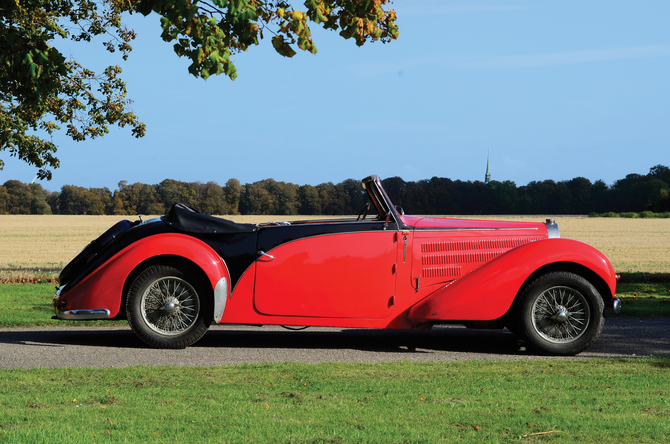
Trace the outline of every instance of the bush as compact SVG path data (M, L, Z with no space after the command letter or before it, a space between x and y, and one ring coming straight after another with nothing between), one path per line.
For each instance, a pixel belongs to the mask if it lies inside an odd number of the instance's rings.
M652 218L656 217L656 214L650 211L644 211L639 214L640 219L641 218Z
M639 218L639 214L634 212L627 212L625 213L621 213L620 216L624 218Z

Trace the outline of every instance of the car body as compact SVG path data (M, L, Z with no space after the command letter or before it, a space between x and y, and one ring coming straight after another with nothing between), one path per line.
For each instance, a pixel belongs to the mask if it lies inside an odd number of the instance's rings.
M615 295L616 275L606 256L585 243L561 238L553 219L543 223L489 221L410 216L392 204L376 175L362 180L370 201L356 218L258 224L241 224L202 214L181 204L174 204L164 217L142 221L120 221L83 250L60 274L60 287L54 301L57 319L128 319L133 330L145 343L158 348L184 348L200 339L211 323L394 329L427 329L437 324L455 323L477 328L507 328L522 337L534 349L542 353L564 355L579 353L595 341L603 328L603 308L620 309Z

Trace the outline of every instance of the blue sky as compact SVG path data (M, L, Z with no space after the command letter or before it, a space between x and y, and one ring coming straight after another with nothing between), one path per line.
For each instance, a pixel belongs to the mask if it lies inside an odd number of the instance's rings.
M670 163L670 1L573 1L547 2L516 0L451 1L447 0L394 0L401 35L396 42L368 44L361 48L335 34L312 27L319 54L299 53L291 60L275 54L269 39L234 58L240 76L233 82L221 75L204 81L187 74L188 61L174 55L171 44L161 41L158 16L129 16L125 22L139 33L128 62L103 51L101 44L68 44L68 52L81 63L100 69L109 64L121 64L135 112L147 126L147 136L135 140L127 129L113 129L104 139L76 143L61 135L54 138L62 165L50 182L41 182L46 189L57 191L65 184L115 189L121 180L154 184L166 179L224 183L231 177L246 183L268 178L300 184L335 183L372 174L415 181L436 176L464 180L483 180L489 152L493 180L510 180L520 186L535 180L567 180L580 176L610 184L630 173L646 174L653 165ZM12 178L30 183L37 171L0 152L7 165L0 175L0 184Z

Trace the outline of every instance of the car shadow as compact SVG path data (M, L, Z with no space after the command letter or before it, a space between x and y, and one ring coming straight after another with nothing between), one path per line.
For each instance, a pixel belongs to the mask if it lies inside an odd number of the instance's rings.
M380 353L400 353L417 354L439 352L462 352L492 354L529 354L522 347L518 337L505 330L476 330L459 327L422 330L325 329L320 328L297 331L282 330L278 328L238 327L234 328L213 326L204 337L190 348L203 349L266 349L331 350L336 349ZM28 346L55 347L73 346L142 349L150 349L128 328L54 328L36 331L28 330L0 331L0 344L19 344Z
M474 330L457 327L455 328L441 328L430 330L389 330L367 329L346 329L330 331L314 330L295 331L281 330L266 331L211 330L194 347L221 348L250 348L322 350L346 349L378 353L421 353L444 352L462 352L496 354L526 354L520 350L518 338L510 332L501 330Z
M100 347L131 348L145 348L144 344L130 329L122 328L103 328L99 329L86 327L82 328L68 328L59 327L39 330L27 329L0 330L0 344L20 344L28 346L51 347L61 347L70 345Z

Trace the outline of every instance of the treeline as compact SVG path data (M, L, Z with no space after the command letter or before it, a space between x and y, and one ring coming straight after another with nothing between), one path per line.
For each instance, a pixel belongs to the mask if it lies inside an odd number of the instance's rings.
M49 192L39 184L27 184L14 180L7 181L0 188L0 214L64 214L111 215L162 214L175 202L181 202L208 214L325 215L357 214L368 199L359 180L349 179L337 184L329 182L318 185L299 185L268 179L243 185L236 179L230 179L222 186L214 182L184 182L167 179L156 185L120 182L116 190L65 185L57 192ZM609 186L601 180L594 182L582 177L556 182L552 180L534 181L519 187L511 181L485 183L478 181L464 181L435 177L425 180L407 182L398 177L384 179L383 184L392 201L411 214L452 214L467 215L490 214L581 214L615 212L670 212L670 168L657 164L647 175L631 174Z

